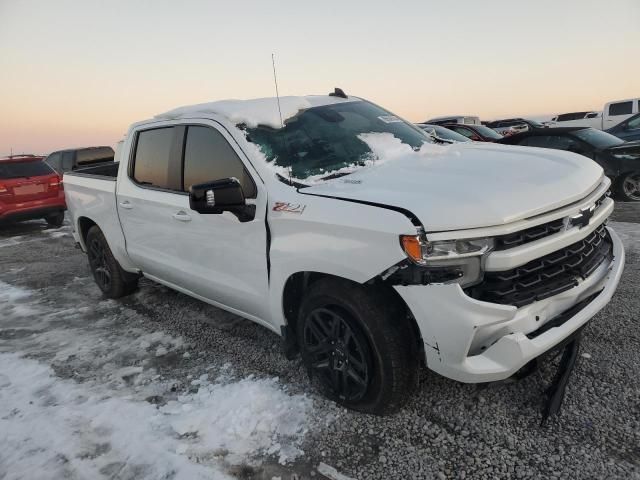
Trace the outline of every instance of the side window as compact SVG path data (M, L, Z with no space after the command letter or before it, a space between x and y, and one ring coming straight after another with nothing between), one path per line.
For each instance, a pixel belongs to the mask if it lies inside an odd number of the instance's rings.
M548 137L549 141L549 148L557 149L562 150L569 151L582 154L585 154L585 149L575 140L571 138L566 136L561 135L559 136L552 136Z
M477 136L472 131L466 128L460 127L452 127L451 129L456 132L468 138L474 138Z
M62 155L62 170L66 172L72 170L74 166L73 163L74 152L64 152Z
M627 124L627 129L631 130L640 129L640 116L636 116L635 118L629 120Z
M192 185L233 177L240 181L246 198L256 198L256 188L254 183L239 157L220 132L212 128L201 126L188 126L184 154L184 190L188 191Z
M612 116L632 114L632 108L633 104L631 100L626 102L623 102L610 104L609 109L609 115Z
M55 153L48 156L45 163L49 164L48 165L59 173L62 173L61 162L61 154L59 153Z
M180 190L180 176L179 172L173 172L171 159L174 136L174 127L166 127L155 129L142 131L138 133L132 175L134 180L141 185L147 185L165 189Z

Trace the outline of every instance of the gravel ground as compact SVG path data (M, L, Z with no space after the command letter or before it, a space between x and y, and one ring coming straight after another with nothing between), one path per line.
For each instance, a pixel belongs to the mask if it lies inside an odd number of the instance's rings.
M541 428L542 393L554 373L552 363L520 382L483 387L460 384L424 371L419 389L402 411L390 417L376 417L345 411L312 392L314 407L303 446L305 455L285 467L270 458L262 458L260 466L231 467L229 471L240 478L322 478L317 469L321 461L336 468L343 475L356 479L505 478L640 478L640 384L637 373L640 366L640 204L618 204L612 224L621 233L627 249L627 263L620 287L610 304L586 327L579 360L570 382L561 415ZM262 327L143 279L139 292L118 302L104 302L92 281L85 256L73 246L68 226L58 231L47 230L42 222L29 222L0 230L0 281L37 291L42 305L52 311L79 310L83 313L44 327L62 333L99 335L108 343L135 333L160 331L185 340L191 355L138 356L135 360L154 367L163 378L172 378L154 398L157 402L189 389L189 380L209 369L231 364L236 376L277 377L292 395L311 391L299 360L289 362L281 355L278 337ZM0 322L0 351L21 351L52 366L58 376L81 382L99 379L101 365L82 356L61 359L56 356L56 345L33 345L21 329L5 329ZM129 366L132 359L114 356L109 361Z

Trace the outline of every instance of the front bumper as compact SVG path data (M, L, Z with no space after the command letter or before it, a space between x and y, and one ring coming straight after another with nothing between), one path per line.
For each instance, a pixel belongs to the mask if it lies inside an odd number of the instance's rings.
M609 302L618 285L624 266L624 250L620 239L612 229L608 228L613 243L613 260L602 264L587 278L575 287L562 293L520 308L475 300L465 294L459 285L395 286L413 314L420 329L425 346L425 354L428 367L443 376L467 383L475 383L502 380L512 375L527 363L554 347L584 325ZM542 327L584 301L586 305L565 321L545 331ZM538 329L544 333L535 334Z

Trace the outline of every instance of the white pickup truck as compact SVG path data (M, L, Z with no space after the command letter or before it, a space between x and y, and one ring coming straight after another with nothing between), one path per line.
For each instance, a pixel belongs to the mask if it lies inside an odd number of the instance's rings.
M380 414L397 409L417 382L420 364L460 382L489 382L507 378L580 330L612 297L623 270L624 252L618 236L605 223L614 206L607 194L610 182L597 164L570 152L488 144L432 145L420 129L372 103L337 90L332 95L224 101L179 108L131 126L119 152L118 164L64 174L65 193L76 240L87 254L95 279L105 296L116 298L134 291L140 275L261 324L282 336L288 356L300 352L305 366L326 395L349 408Z
M640 98L612 101L605 104L601 112L577 112L562 114L551 119L553 126L562 127L591 127L600 130L608 130L616 126L636 114L640 112Z

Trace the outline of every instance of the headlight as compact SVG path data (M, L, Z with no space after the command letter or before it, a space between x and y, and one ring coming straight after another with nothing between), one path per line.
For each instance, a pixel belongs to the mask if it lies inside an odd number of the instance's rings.
M425 268L430 283L458 283L465 287L479 282L482 278L482 256L490 251L494 245L494 239L486 238L429 242L423 232L419 232L418 235L402 235L400 239L402 247L409 258L418 265Z

